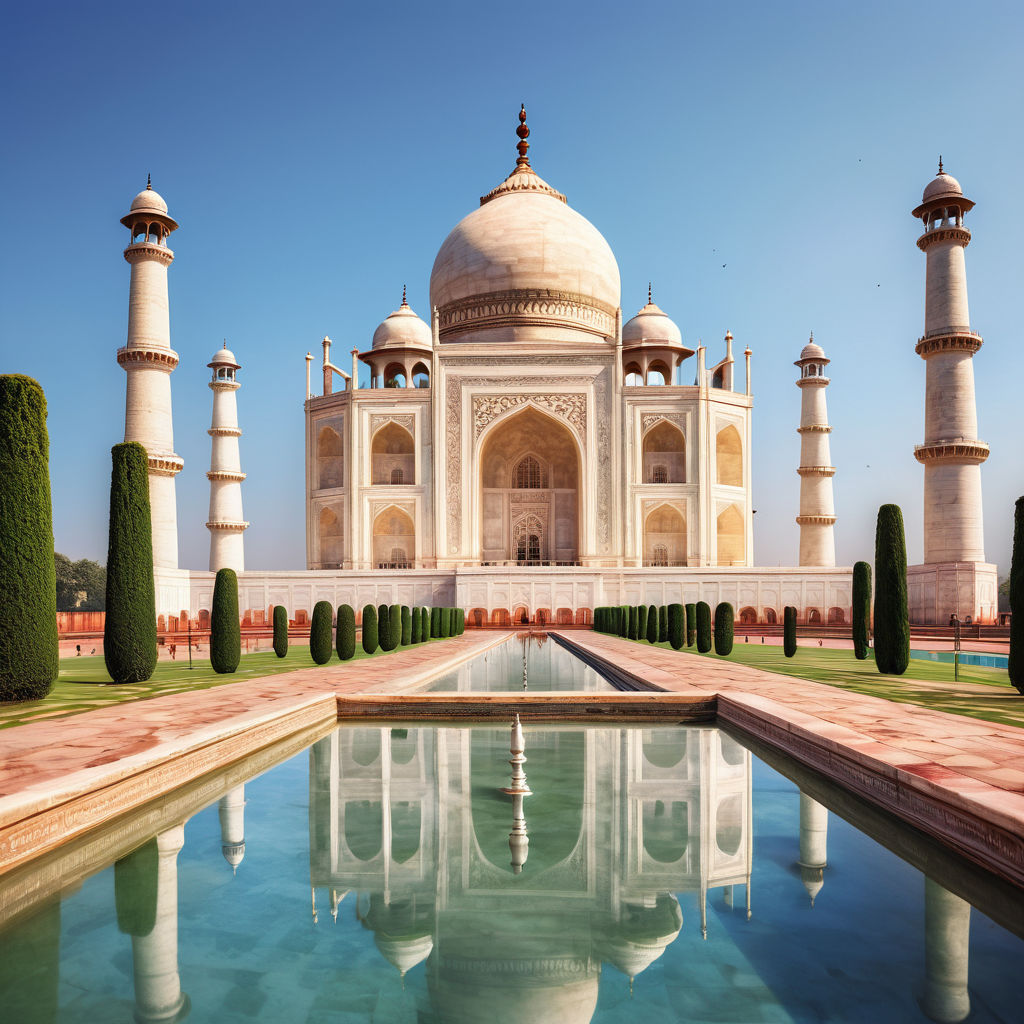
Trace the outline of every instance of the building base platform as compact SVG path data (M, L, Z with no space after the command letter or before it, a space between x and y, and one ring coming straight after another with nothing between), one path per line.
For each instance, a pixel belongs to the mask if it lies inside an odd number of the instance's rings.
M962 622L990 624L996 621L998 602L998 574L996 564L963 561L914 565L908 567L908 600L911 624L949 625L951 615L957 615Z

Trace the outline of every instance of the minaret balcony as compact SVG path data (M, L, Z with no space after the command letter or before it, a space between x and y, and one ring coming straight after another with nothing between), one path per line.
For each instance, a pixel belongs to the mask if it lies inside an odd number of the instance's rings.
M924 336L919 338L914 351L924 359L938 353L959 351L966 352L972 355L982 347L983 341L981 335L969 330L953 330Z
M799 434L808 433L820 433L827 434L831 433L833 429L830 425L822 424L811 424L796 428L796 432Z
M836 468L829 466L802 466L797 469L798 474L802 476L833 477L836 472Z
M218 481L241 482L246 479L246 474L240 471L220 470L209 470L206 475L210 481Z
M816 376L812 375L799 378L795 383L798 387L815 386L826 387L830 382L830 378L826 376Z
M120 348L117 352L117 363L127 370L130 364L148 363L153 364L154 368L161 369L169 373L175 369L179 361L179 355L172 349L143 345L134 345Z
M166 454L147 454L148 469L151 474L163 476L175 476L183 469L184 461L180 456L172 453Z
M989 447L985 442L960 439L940 440L915 446L914 453L917 460L923 464L931 463L980 464L988 458L990 451Z
M799 526L812 525L833 526L837 520L836 516L832 515L799 515L794 519Z
M926 232L918 238L917 243L918 248L924 251L933 244L943 241L952 241L965 247L969 244L971 237L970 231L962 226L948 225L950 226L938 227Z
M154 260L168 266L174 261L174 252L165 246L147 242L141 242L127 247L124 251L124 258L130 265L147 259Z
M218 521L216 522L208 522L205 524L208 529L215 530L221 530L231 532L242 532L248 528L250 524L248 521Z
M239 438L243 435L241 429L234 427L210 427L207 432L211 437L234 437Z

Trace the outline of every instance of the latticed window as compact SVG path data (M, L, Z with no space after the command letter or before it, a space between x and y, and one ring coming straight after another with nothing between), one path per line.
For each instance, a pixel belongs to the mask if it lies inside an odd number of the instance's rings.
M396 547L391 549L391 563L393 567L403 569L409 567L409 562L404 548Z
M541 488L543 484L540 462L532 456L525 456L518 464L515 471L514 487L519 488Z
M658 464L654 466L652 470L652 477L651 482L655 484L662 484L668 482L668 475L667 466Z
M402 468L394 468L391 472L391 484L393 485L397 484L400 485L404 483L404 476Z
M651 563L653 566L664 567L668 566L668 553L667 546L662 544L658 544L653 547L652 552ZM659 483L664 481L655 481Z
M536 534L532 533L527 535L521 535L518 542L517 559L520 562L535 563L540 561L540 537Z

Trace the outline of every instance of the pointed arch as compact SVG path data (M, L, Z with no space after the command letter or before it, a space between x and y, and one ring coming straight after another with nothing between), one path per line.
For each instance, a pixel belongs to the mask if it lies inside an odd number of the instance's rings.
M686 483L686 448L685 435L680 427L666 419L659 419L644 432L642 443L643 477L645 483Z
M344 560L343 529L343 523L338 509L329 506L325 506L320 509L318 517L318 533L319 567L324 568L332 568L340 566Z
M372 530L372 548L374 565L378 568L409 568L415 564L415 525L412 517L407 510L397 505L392 504L377 512L373 519Z
M402 470L400 481L406 484L415 483L415 445L412 432L390 420L375 431L371 440L371 480L374 485L391 484L394 469Z
M317 488L322 489L344 486L343 469L343 444L340 421L320 422L317 434L316 446Z
M742 565L746 563L745 540L745 526L742 512L736 504L730 504L717 516L717 565Z
M687 532L684 512L675 504L663 503L650 510L646 515L644 521L643 560L645 565L658 567L685 565L687 554Z
M716 479L718 484L733 486L743 486L743 454L741 437L735 426L730 424L718 432L716 436Z

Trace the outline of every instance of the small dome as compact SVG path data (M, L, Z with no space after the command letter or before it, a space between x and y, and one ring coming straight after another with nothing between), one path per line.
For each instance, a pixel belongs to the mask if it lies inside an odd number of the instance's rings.
M225 343L222 349L216 351L208 364L209 367L214 368L220 366L229 366L237 369L241 367L237 361L232 351L227 349Z
M130 206L130 212L152 212L167 215L168 211L167 202L148 184L146 188L137 194Z
M923 192L922 203L927 203L940 198L963 197L963 192L960 184L955 178L941 171L926 187Z
M235 872L244 858L245 854L245 842L231 844L222 844L222 853L225 860L232 868Z
M432 349L432 334L430 326L424 321L408 306L403 297L403 304L388 316L376 329L373 336L372 346L374 350L385 348L409 348Z
M430 934L394 937L378 933L374 937L375 944L383 955L403 976L412 968L427 959L433 948L433 940Z
M825 356L824 350L818 345L812 341L810 342L801 350L800 360L823 359Z
M654 344L682 346L681 330L657 305L650 301L638 313L623 326L622 335L624 347L646 344Z

